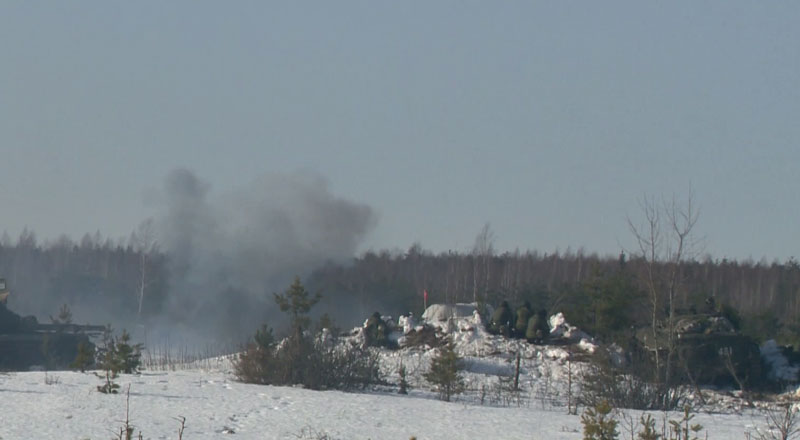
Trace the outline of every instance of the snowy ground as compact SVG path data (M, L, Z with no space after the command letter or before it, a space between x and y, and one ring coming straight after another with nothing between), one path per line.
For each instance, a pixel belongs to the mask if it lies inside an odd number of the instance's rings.
M543 438L578 439L582 437L579 417L567 415L563 409L542 410L536 405L520 407L495 407L461 403L445 403L433 399L426 393L403 396L391 393L358 394L333 391L311 391L298 388L262 386L237 383L225 372L188 371L143 373L135 376L123 376L118 382L125 388L130 384L130 421L147 439L177 439L178 417L186 417L186 429L182 438L189 440L216 439L230 435L235 439L275 439L318 438L311 433L326 433L333 438L350 439L407 439L414 435L419 439L539 439ZM104 395L95 390L101 380L89 373L60 372L47 374L53 384L46 384L44 372L24 372L0 376L0 438L6 439L112 439L125 417L126 399L124 395ZM756 425L762 425L763 417L750 414L701 414L695 420L707 428L709 439L741 438Z
M388 382L398 383L397 371L401 361L407 370L412 388L409 395L398 395L393 385L365 393L350 393L242 384L235 381L228 358L206 359L185 364L152 364L139 375L123 375L117 381L124 392L118 396L96 392L101 380L92 373L60 372L19 372L0 375L0 439L115 439L125 418L126 404L125 389L130 386L130 421L148 439L176 439L180 417L187 418L183 440L228 438L241 439L408 439L414 435L418 439L582 439L580 416L567 415L566 402L567 351L559 347L539 347L486 334L474 316L443 323L466 362L464 374L468 390L450 403L435 400L435 394L421 377L435 351L422 349L383 351L383 372ZM693 421L702 424L709 439L740 438L765 426L763 414L740 409L735 401L720 399L718 403L700 410ZM521 357L520 394L511 395L503 389L513 375L517 351ZM653 413L659 424L666 418L678 418L677 414ZM632 438L622 422L619 429L621 439ZM641 412L629 411L623 414L638 421ZM584 349L592 349L591 344L584 343Z

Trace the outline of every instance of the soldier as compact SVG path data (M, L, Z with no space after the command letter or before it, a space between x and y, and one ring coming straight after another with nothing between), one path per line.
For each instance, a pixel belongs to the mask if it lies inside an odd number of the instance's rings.
M546 313L544 309L541 309L529 319L525 335L528 342L539 345L543 343L545 339L549 334L549 326L546 319Z
M381 317L381 315L376 311L367 321L365 327L365 333L368 346L369 345L375 345L380 346L385 345L388 341L388 329L386 324Z
M714 296L708 296L704 302L704 312L712 316L720 316L720 309L716 303Z
M490 323L490 331L497 334L501 334L507 337L510 335L510 331L513 323L513 316L507 301L503 301L500 307L496 310L492 316L492 319Z
M529 301L525 301L523 305L516 309L516 320L514 328L514 336L518 338L524 338L525 336L529 319L531 317L532 309Z

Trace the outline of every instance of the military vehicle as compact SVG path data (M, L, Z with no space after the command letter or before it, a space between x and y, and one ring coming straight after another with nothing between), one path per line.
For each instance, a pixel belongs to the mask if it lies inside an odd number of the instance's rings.
M11 371L28 370L35 367L54 369L68 368L77 356L79 344L84 343L93 353L95 348L89 337L102 334L105 328L97 325L78 325L69 323L49 324L40 324L34 316L22 317L7 308L7 300L10 294L5 280L0 278L0 370Z
M675 367L675 374L689 382L722 386L743 386L750 387L758 384L764 377L759 347L752 339L737 332L729 320L725 317L711 314L692 314L679 316L675 319L673 363ZM657 330L655 338L651 327L639 329L636 333L636 338L644 350L652 355L658 349L661 360L666 359L668 351L668 331L663 328Z

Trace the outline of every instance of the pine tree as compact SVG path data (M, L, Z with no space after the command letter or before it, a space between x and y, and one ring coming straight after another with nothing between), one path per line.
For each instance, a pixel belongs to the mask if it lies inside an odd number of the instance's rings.
M114 355L117 359L117 364L120 369L119 371L126 374L132 374L137 371L141 361L141 351L143 347L142 343L134 344L130 344L130 335L124 329L120 337L116 342Z
M694 417L694 416L689 405L685 405L682 418L678 420L669 420L670 430L670 440L699 440L699 434L703 427L699 424L689 424Z
M116 342L113 336L113 332L110 326L107 326L103 334L103 344L98 350L98 367L103 370L104 374L100 376L105 382L101 385L97 386L98 391L107 394L114 394L118 393L119 385L113 382L121 368L121 366L116 356Z
M643 429L637 435L638 440L660 440L661 436L656 429L655 421L650 414L646 414L641 416L640 423Z
M141 361L141 356L142 344L130 344L130 335L124 330L119 338L114 338L112 329L109 325L104 332L103 339L103 344L98 350L98 367L105 371L102 377L106 382L102 385L97 387L99 392L108 393L117 393L119 385L113 382L120 372L127 374L131 374L137 371Z
M290 315L292 322L292 326L295 330L307 327L309 322L307 315L312 307L321 300L321 295L318 293L312 296L310 294L301 283L299 276L296 276L294 281L283 294L274 293L275 300L282 312L286 312Z
M261 328L257 330L253 338L256 345L259 349L266 350L272 349L275 344L275 340L272 328L267 326L266 324L263 324Z
M612 412L612 408L607 401L603 401L593 408L589 407L581 417L581 421L584 433L583 440L615 440L618 438L617 421L608 415Z
M95 354L88 342L81 341L78 345L77 353L75 359L70 365L71 368L77 369L83 372L94 364L94 356Z
M398 373L400 378L398 394L408 394L408 388L407 375L406 370L402 362L399 367Z
M451 396L462 392L464 387L463 379L459 372L461 365L461 360L455 351L452 341L450 341L439 349L436 357L432 359L430 369L424 376L426 380L437 387L440 399L446 401L450 401Z

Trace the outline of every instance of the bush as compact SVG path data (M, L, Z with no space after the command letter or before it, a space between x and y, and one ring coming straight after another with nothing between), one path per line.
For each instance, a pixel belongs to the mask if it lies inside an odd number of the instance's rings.
M356 345L337 344L327 348L318 343L312 353L312 361L310 370L307 376L309 380L307 386L313 389L337 389L341 390L364 389L370 385L382 383L378 353L373 350Z
M624 408L644 410L673 410L681 407L689 393L688 387L678 385L670 387L663 384L652 383L641 379L643 364L635 364L626 368L615 367L607 354L602 350L598 350L581 376L581 386L580 403L589 407L596 407L604 401L616 408Z
M800 422L795 409L791 404L784 405L765 409L763 411L765 415L767 429L763 431L756 429L756 437L759 440L791 440L797 438L800 433Z
M247 383L278 385L301 385L310 389L334 389L347 390L364 387L381 382L378 355L370 349L341 343L331 336L329 330L323 328L318 334L319 338L312 338L303 330L310 325L309 311L322 297L318 294L311 296L297 277L283 294L274 294L276 304L291 318L291 334L277 345L271 329L264 325L256 333L253 340L234 362L234 371L238 380ZM320 327L332 325L331 319L324 314Z
M238 380L243 382L270 385L300 385L310 389L337 389L342 390L363 389L370 385L381 383L379 356L371 349L333 340L325 341L320 338L313 340L307 336L295 333L278 344L264 345L252 342L237 358L234 363L234 372Z
M275 355L270 348L261 347L257 344L251 343L235 358L233 363L235 376L240 382L267 385L279 382L275 376L274 371L277 365L277 360Z

